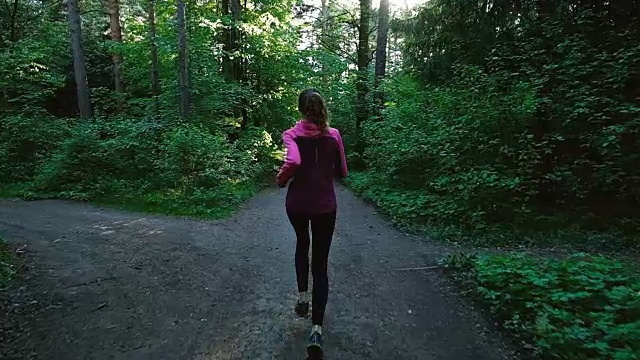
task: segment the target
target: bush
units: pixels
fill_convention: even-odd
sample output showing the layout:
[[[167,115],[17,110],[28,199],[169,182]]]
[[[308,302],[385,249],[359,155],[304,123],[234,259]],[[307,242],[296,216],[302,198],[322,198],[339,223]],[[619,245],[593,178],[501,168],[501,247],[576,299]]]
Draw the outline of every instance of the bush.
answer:
[[[530,206],[526,201],[526,193],[531,190],[529,174],[538,161],[534,147],[529,140],[523,125],[535,109],[534,86],[524,83],[518,85],[509,96],[501,95],[490,78],[475,68],[463,68],[460,75],[476,85],[472,89],[432,87],[422,91],[414,80],[407,77],[388,84],[390,96],[384,122],[369,122],[364,129],[368,147],[365,154],[369,170],[365,176],[369,176],[370,197],[397,218],[404,218],[399,212],[411,214],[409,219],[425,223],[448,224],[455,222],[472,229],[481,228],[490,223],[523,221],[530,212]],[[518,159],[514,166],[507,166],[514,159]]]
[[[454,226],[483,235],[500,229],[533,233],[563,230],[623,234],[628,245],[637,245],[640,186],[638,149],[640,144],[640,65],[639,28],[627,25],[638,22],[638,13],[630,2],[617,4],[574,1],[523,2],[516,13],[507,1],[489,9],[467,1],[432,0],[416,9],[415,15],[397,24],[404,37],[402,50],[403,70],[385,81],[385,96],[389,104],[382,123],[370,120],[365,128],[367,173],[377,190],[368,192],[381,198],[373,199],[399,218],[403,202],[417,213],[411,217],[422,225]],[[477,20],[468,32],[470,18]]]
[[[44,152],[34,161],[32,156],[21,162],[15,161],[9,165],[15,171],[18,166],[31,166],[30,173],[23,174],[22,180],[30,182],[29,188],[20,190],[22,195],[32,197],[70,198],[76,200],[91,200],[143,210],[184,215],[220,216],[224,214],[255,191],[257,182],[262,174],[273,169],[275,149],[270,136],[261,128],[252,128],[242,132],[240,138],[231,144],[226,133],[211,131],[207,123],[172,124],[152,121],[148,119],[131,119],[113,117],[108,119],[100,118],[79,122],[62,137],[46,140],[60,144],[51,147],[54,151]],[[23,118],[7,123],[11,126],[9,133],[20,133],[33,122]],[[15,156],[21,154],[16,148],[5,145],[6,151]],[[22,137],[15,141],[23,146],[28,142]],[[35,135],[44,135],[42,130]],[[35,140],[40,138],[30,135]]]
[[[455,67],[454,79],[446,86],[422,85],[412,76],[400,76],[389,80],[386,85],[388,102],[383,121],[370,120],[364,127],[366,172],[353,178],[351,183],[356,191],[374,201],[398,223],[426,226],[432,229],[456,227],[463,232],[481,237],[498,230],[533,234],[570,229],[579,232],[606,232],[619,231],[625,237],[626,245],[634,245],[638,227],[631,204],[637,204],[638,198],[629,192],[635,189],[632,168],[620,165],[631,161],[630,153],[610,151],[606,162],[601,162],[599,157],[587,158],[570,150],[576,147],[587,149],[591,140],[607,138],[609,146],[616,147],[622,135],[611,133],[614,128],[589,127],[584,129],[564,128],[542,135],[535,133],[540,109],[545,107],[546,100],[539,95],[540,85],[536,79],[506,81],[499,75],[490,75],[474,66],[459,66]],[[615,173],[610,179],[621,179],[622,174],[629,180],[625,185],[613,186],[593,181],[594,175]],[[615,129],[628,132],[634,124],[630,122],[628,127]],[[632,111],[621,108],[613,111]],[[585,166],[599,170],[586,170]],[[608,205],[602,206],[605,197]]]
[[[158,161],[160,172],[161,185],[157,191],[144,197],[151,204],[170,204],[171,213],[190,215],[203,214],[211,215],[226,213],[235,205],[252,194],[261,175],[268,170],[273,157],[272,152],[274,148],[269,135],[258,129],[254,129],[244,134],[239,141],[229,144],[224,136],[212,134],[196,126],[184,126],[168,131],[165,135],[160,148],[160,157]]]
[[[636,359],[640,351],[640,282],[636,274],[621,262],[598,256],[576,254],[563,260],[552,260],[516,254],[475,256],[463,255],[450,256],[444,260],[446,267],[459,279],[467,279],[467,285],[472,285],[481,301],[488,305],[493,315],[509,330],[522,339],[533,344],[536,353],[546,359]]]
[[[18,115],[0,117],[0,156],[0,185],[16,182],[26,181],[34,177],[37,170],[58,147],[62,140],[69,136],[71,124],[68,120],[39,115],[30,116]]]

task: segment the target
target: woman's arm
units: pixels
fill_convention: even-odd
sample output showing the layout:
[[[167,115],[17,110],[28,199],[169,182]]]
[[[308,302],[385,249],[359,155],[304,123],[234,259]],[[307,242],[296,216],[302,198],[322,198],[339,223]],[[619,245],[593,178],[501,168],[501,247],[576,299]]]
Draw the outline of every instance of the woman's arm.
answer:
[[[348,171],[343,141],[341,137],[340,133],[336,128],[331,128],[331,134],[336,140],[338,147],[338,153],[339,151],[338,160],[338,164],[336,164],[338,171],[338,176],[345,179],[348,175]]]
[[[283,166],[281,168],[276,178],[277,183],[280,187],[284,187],[293,176],[297,167],[301,164],[301,159],[298,147],[295,141],[295,134],[293,129],[294,128],[284,131],[282,137],[286,152]]]
[[[299,150],[297,145],[295,141],[295,132],[294,127],[283,132],[282,137],[284,146],[286,150],[285,159],[285,164],[289,164],[297,166],[301,164],[301,159]]]

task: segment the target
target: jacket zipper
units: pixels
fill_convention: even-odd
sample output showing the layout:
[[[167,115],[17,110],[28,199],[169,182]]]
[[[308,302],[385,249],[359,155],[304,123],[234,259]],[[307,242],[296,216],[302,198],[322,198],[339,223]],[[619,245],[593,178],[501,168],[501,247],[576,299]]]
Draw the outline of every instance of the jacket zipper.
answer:
[[[317,164],[318,161],[318,148],[316,144],[315,151],[315,160]]]

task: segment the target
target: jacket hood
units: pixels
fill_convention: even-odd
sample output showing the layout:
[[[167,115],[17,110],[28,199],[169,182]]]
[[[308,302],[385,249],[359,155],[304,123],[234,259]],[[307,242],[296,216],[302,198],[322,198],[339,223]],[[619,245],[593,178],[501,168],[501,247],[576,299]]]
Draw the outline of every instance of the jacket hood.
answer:
[[[319,137],[327,134],[327,132],[323,132],[321,128],[317,125],[307,120],[303,119],[298,121],[293,128],[294,132],[296,136],[305,137]]]

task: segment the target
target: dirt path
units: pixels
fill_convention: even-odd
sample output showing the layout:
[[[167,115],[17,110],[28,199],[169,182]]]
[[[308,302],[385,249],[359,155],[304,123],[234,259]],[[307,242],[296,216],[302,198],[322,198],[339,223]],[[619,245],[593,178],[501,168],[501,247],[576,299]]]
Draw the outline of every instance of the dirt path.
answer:
[[[198,221],[117,211],[63,201],[0,201],[0,231],[8,242],[15,246],[26,245],[29,270],[20,287],[1,295],[7,313],[0,313],[1,359],[286,359],[302,360],[310,324],[308,319],[297,319],[292,313],[296,292],[293,262],[294,238],[283,209],[284,190],[268,189],[246,204],[234,218],[220,221]],[[395,270],[399,268],[433,265],[445,249],[394,230],[368,206],[344,189],[340,189],[338,223],[330,260],[330,294],[324,330],[327,360],[498,359],[509,357],[495,334],[487,333],[475,314],[441,287],[440,275],[433,272]]]

